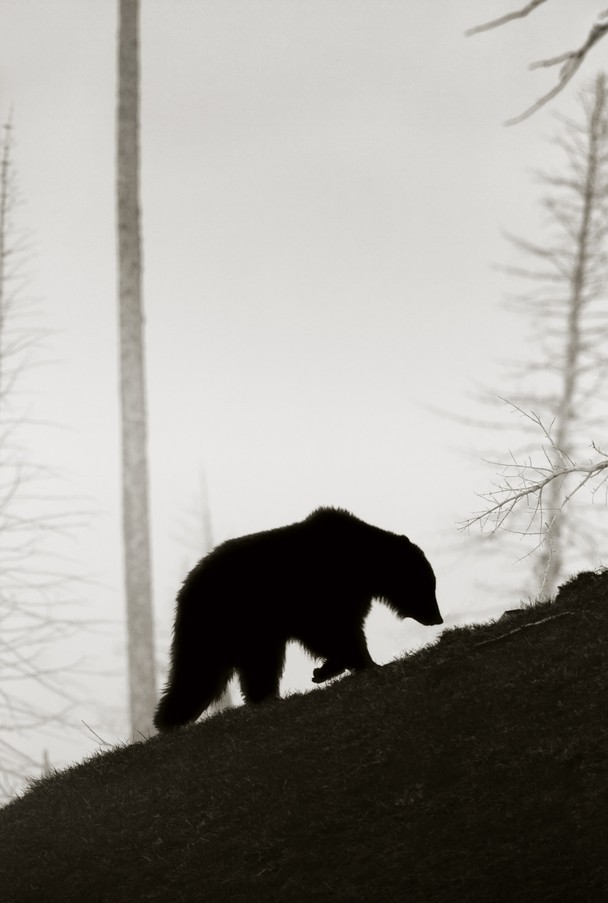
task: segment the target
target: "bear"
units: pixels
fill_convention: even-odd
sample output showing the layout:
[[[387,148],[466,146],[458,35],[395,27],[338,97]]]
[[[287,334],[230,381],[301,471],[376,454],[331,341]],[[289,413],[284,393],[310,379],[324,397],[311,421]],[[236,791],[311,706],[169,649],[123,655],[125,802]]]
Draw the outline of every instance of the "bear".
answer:
[[[366,644],[364,622],[375,597],[402,618],[410,617],[427,626],[443,623],[435,596],[436,582],[434,571],[421,549],[404,536],[369,525],[344,509],[323,507],[316,510],[301,522],[225,541],[201,560],[188,574],[178,594],[167,684],[156,709],[154,725],[162,733],[196,720],[221,695],[234,673],[238,673],[245,702],[256,703],[278,695],[287,641],[296,641],[323,664],[314,669],[312,681],[319,684],[350,670],[361,670],[374,665]]]

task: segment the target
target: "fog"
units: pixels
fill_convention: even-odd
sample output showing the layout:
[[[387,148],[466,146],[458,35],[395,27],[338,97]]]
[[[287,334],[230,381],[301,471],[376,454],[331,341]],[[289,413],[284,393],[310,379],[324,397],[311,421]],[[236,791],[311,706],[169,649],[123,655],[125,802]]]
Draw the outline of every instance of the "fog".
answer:
[[[437,573],[439,602],[447,625],[495,616],[525,597],[530,561],[509,549],[471,540],[457,529],[479,506],[493,472],[481,458],[507,452],[516,438],[514,417],[498,399],[491,420],[504,420],[502,429],[473,429],[462,421],[488,415],[474,398],[480,390],[509,397],[502,362],[529,360],[526,326],[501,306],[511,278],[493,264],[512,262],[513,252],[502,233],[533,234],[540,226],[534,170],[555,164],[554,111],[572,114],[579,85],[595,71],[590,60],[558,102],[515,128],[502,126],[554,83],[554,72],[527,70],[529,62],[567,50],[582,40],[595,3],[561,4],[494,32],[465,39],[465,29],[504,11],[500,2],[395,3],[391,0],[235,0],[220,2],[159,0],[142,4],[142,208],[154,596],[159,666],[164,670],[175,593],[187,570],[203,552],[201,512],[203,482],[215,541],[299,520],[320,504],[342,506],[369,522],[407,535],[425,550]],[[24,431],[25,446],[38,462],[60,470],[49,490],[85,514],[67,534],[48,540],[67,571],[80,575],[68,592],[78,618],[91,623],[46,651],[53,661],[78,661],[67,681],[82,697],[69,719],[76,727],[27,737],[31,753],[61,764],[127,737],[119,461],[114,185],[116,4],[94,0],[0,0],[0,112],[4,121],[13,109],[13,161],[19,184],[18,224],[31,234],[23,295],[36,299],[36,323],[48,330],[37,365],[22,374],[27,417],[50,425]],[[377,608],[368,625],[371,654],[381,663],[438,634]],[[312,662],[297,651],[289,656],[283,690],[309,688]]]

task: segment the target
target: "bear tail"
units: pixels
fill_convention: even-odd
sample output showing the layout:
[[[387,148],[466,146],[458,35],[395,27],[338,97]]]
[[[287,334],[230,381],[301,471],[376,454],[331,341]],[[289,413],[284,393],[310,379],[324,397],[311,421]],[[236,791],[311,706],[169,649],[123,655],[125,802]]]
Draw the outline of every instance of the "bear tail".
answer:
[[[200,682],[200,674],[198,683],[172,674],[157,706],[154,718],[154,725],[159,732],[168,732],[194,721],[214,702],[220,699],[231,675],[226,671],[225,678],[218,682],[216,677],[213,685],[205,684]]]
[[[219,701],[233,673],[233,669],[224,666],[212,656],[206,657],[200,648],[191,650],[187,654],[182,647],[177,656],[173,655],[173,662],[167,684],[157,706],[154,718],[154,726],[161,732],[166,732],[194,721],[214,702]]]
[[[170,731],[195,720],[214,702],[220,699],[234,671],[234,667],[225,662],[218,644],[214,648],[209,641],[209,625],[201,623],[200,603],[191,581],[187,580],[179,595],[171,654],[171,666],[167,684],[157,706],[154,718],[154,726],[161,732]]]

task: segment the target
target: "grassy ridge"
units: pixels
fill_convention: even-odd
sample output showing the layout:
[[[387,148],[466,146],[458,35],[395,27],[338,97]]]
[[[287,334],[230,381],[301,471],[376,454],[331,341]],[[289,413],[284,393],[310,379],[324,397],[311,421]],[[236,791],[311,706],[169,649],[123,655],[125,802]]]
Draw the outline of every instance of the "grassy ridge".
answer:
[[[446,630],[435,645],[368,674],[348,677],[325,690],[264,705],[233,710],[175,734],[114,751],[37,784],[27,795],[0,811],[0,896],[9,903],[32,901],[167,901],[349,903],[488,901],[602,901],[608,898],[608,717],[608,575],[584,574],[564,588],[555,602],[525,610],[514,618],[477,627]]]

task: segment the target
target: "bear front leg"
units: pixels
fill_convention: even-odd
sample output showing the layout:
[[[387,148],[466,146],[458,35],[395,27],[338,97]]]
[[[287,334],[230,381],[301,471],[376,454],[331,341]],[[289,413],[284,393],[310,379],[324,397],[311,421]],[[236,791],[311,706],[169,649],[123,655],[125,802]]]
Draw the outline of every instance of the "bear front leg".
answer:
[[[313,670],[313,674],[312,681],[315,683],[322,683],[342,673],[346,670],[346,666],[332,659],[327,659],[323,665]]]
[[[335,643],[339,648],[327,657],[324,663],[319,667],[314,669],[312,679],[313,683],[321,683],[341,674],[346,670],[361,670],[374,664],[368,650],[364,632],[362,624],[358,629],[352,632],[350,636],[346,634],[341,636]]]

